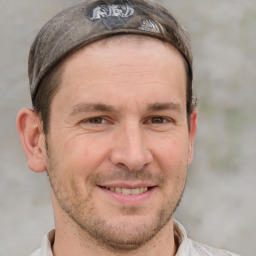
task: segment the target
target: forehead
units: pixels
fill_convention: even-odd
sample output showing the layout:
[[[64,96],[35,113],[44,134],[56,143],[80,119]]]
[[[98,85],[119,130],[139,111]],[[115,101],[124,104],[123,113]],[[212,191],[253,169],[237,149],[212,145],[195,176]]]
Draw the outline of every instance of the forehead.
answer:
[[[95,51],[101,49],[105,49],[109,48],[114,45],[116,47],[124,47],[128,49],[140,47],[157,47],[161,46],[161,47],[165,46],[165,48],[168,48],[175,51],[180,54],[180,55],[184,61],[184,63],[186,63],[185,59],[175,47],[169,43],[153,36],[144,35],[136,34],[115,34],[117,35],[107,36],[106,38],[95,41],[83,47],[75,52],[68,58],[63,62],[65,62],[87,50],[91,50]]]
[[[72,55],[65,61],[62,79],[62,84],[74,75],[80,75],[76,79],[82,78],[87,75],[89,79],[93,75],[92,72],[97,73],[97,76],[101,76],[106,79],[111,75],[113,76],[117,75],[126,76],[126,71],[138,68],[138,73],[141,72],[144,78],[153,79],[152,75],[164,76],[167,75],[175,74],[182,78],[186,79],[186,66],[185,61],[181,54],[173,46],[168,43],[152,37],[137,35],[119,35],[97,41],[80,49]],[[130,79],[136,79],[140,74],[134,74]],[[146,77],[142,72],[147,70],[149,72]],[[162,71],[161,74],[158,72]]]
[[[152,65],[164,68],[163,65],[169,65],[173,71],[181,66],[185,67],[185,61],[181,54],[173,46],[168,43],[152,37],[130,34],[132,35],[122,35],[114,36],[101,40],[97,41],[86,46],[76,52],[65,61],[64,73],[69,73],[69,70],[72,70],[72,66],[81,66],[92,69],[97,68],[99,73],[102,68],[110,69],[109,64],[113,68],[112,72],[118,71],[116,64],[124,66],[129,65],[129,69],[133,66],[135,67],[140,64],[145,66]]]
[[[73,89],[79,80],[83,83],[91,79],[91,83],[95,80],[102,79],[102,83],[110,82],[109,79],[118,76],[125,78],[128,82],[132,82],[141,77],[145,83],[150,83],[157,75],[157,79],[166,79],[170,78],[170,83],[174,76],[178,77],[182,86],[186,87],[186,62],[178,50],[168,43],[152,37],[137,35],[118,35],[94,42],[80,49],[67,58],[61,65],[61,73],[62,73],[58,91],[63,87],[67,85]],[[135,72],[132,76],[127,76],[127,72]],[[73,82],[75,78],[76,83]]]
[[[103,62],[105,57],[114,55],[118,53],[120,58],[116,59],[112,59],[111,62],[119,62],[124,64],[127,60],[127,55],[138,57],[147,54],[149,58],[154,58],[156,65],[161,65],[162,61],[161,59],[167,52],[171,53],[176,56],[179,60],[177,66],[182,62],[185,70],[187,73],[187,65],[186,61],[181,53],[173,46],[169,43],[161,40],[157,38],[149,36],[132,34],[120,34],[112,36],[94,42],[78,50],[65,59],[61,65],[67,70],[66,66],[70,66],[80,58],[86,61],[90,62],[93,58],[99,62]],[[133,65],[136,66],[138,59],[134,59]]]
[[[186,80],[186,74],[185,61],[179,52],[171,45],[158,39],[150,37],[134,35],[120,35],[95,42],[79,50],[65,60],[59,91],[66,91],[70,98],[75,95],[74,102],[80,96],[92,93],[103,96],[109,95],[111,90],[116,92],[119,96],[132,94],[133,88],[137,89],[137,94],[141,93],[141,91],[149,96],[155,93],[155,96],[159,95],[159,91],[164,91],[168,86],[168,90],[178,87],[182,88],[182,94],[185,94]]]

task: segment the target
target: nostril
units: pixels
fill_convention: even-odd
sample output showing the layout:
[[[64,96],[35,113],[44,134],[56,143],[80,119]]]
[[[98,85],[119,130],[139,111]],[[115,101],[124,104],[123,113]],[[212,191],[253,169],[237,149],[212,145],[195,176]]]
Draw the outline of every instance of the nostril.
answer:
[[[144,168],[151,162],[153,158],[151,153],[143,142],[141,138],[137,138],[138,136],[139,135],[135,135],[131,139],[131,135],[127,136],[123,136],[125,137],[121,140],[117,141],[116,142],[113,147],[110,154],[110,160],[113,165],[120,168],[129,170],[130,171],[137,171]],[[128,137],[130,138],[126,139],[124,139]]]

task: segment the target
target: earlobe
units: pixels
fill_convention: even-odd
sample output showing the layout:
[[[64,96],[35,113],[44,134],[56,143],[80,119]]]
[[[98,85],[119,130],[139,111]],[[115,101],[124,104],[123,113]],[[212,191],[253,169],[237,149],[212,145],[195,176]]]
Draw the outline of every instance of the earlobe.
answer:
[[[195,110],[191,113],[190,120],[190,136],[189,145],[189,149],[188,164],[190,164],[192,162],[194,153],[193,154],[194,150],[194,143],[197,127],[197,111]]]
[[[46,170],[45,155],[46,157],[45,151],[46,153],[45,146],[45,136],[42,128],[42,124],[37,114],[31,109],[27,108],[22,108],[19,112],[17,116],[16,123],[17,127],[24,150],[27,157],[27,163],[29,168],[33,171],[38,172],[42,172]]]

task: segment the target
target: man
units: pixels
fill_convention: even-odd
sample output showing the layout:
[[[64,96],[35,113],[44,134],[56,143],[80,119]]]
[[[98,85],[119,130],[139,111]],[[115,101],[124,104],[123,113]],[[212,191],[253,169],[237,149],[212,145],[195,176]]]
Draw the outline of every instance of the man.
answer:
[[[94,0],[81,3],[70,8],[57,15],[42,28],[31,48],[29,60],[29,76],[33,110],[25,108],[20,111],[17,118],[17,126],[28,161],[29,168],[36,172],[47,171],[52,189],[52,197],[56,228],[44,238],[41,248],[31,255],[51,256],[112,255],[158,255],[195,256],[199,255],[232,256],[236,254],[206,246],[188,239],[184,228],[174,220],[174,213],[181,199],[186,181],[187,169],[193,158],[193,146],[196,130],[197,113],[192,93],[192,58],[188,35],[180,25],[168,11],[156,4],[145,0]]]

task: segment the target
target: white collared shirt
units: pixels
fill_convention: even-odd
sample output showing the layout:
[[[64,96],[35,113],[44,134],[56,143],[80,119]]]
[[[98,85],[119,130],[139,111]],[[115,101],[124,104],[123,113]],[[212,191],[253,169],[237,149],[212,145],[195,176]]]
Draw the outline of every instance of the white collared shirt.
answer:
[[[176,221],[175,222],[175,236],[179,243],[179,247],[177,252],[175,256],[238,256],[240,255],[225,250],[219,249],[214,248],[194,241],[188,238],[186,232],[184,228],[181,224]],[[55,235],[55,231],[53,230],[46,234],[42,241],[41,248],[40,248],[30,255],[31,256],[53,256],[51,246],[53,243]]]

